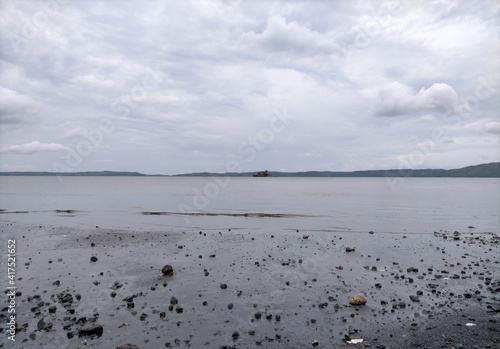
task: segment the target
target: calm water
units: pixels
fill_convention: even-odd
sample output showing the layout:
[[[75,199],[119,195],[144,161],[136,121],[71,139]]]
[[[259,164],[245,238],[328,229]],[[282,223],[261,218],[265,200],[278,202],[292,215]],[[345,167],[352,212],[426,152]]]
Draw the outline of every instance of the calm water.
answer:
[[[369,230],[402,233],[427,233],[442,229],[468,231],[468,226],[475,226],[477,231],[500,231],[500,179],[416,178],[407,178],[392,190],[385,178],[222,178],[218,179],[198,177],[63,177],[61,181],[54,177],[0,177],[0,208],[8,211],[28,211],[28,213],[2,213],[0,219],[5,222],[62,225],[85,228],[99,226],[103,228],[164,229],[170,230],[211,229],[262,229],[270,231],[293,229],[344,231],[364,231]],[[141,212],[163,212],[163,215],[145,215]],[[209,213],[210,215],[181,215],[181,213]],[[62,213],[55,210],[76,210],[71,213]],[[268,213],[285,215],[267,217]],[[263,214],[254,217],[253,213]]]

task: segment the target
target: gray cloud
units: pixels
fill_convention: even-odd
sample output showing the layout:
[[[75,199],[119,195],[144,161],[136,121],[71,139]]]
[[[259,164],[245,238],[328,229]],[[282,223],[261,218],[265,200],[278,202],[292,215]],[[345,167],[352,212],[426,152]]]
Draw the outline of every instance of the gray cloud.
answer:
[[[147,2],[121,1],[118,7],[114,1],[53,1],[49,2],[5,1],[0,3],[0,146],[3,150],[0,170],[26,169],[51,170],[54,161],[63,161],[67,152],[82,152],[81,161],[70,170],[130,170],[148,173],[173,173],[197,171],[223,171],[228,159],[237,159],[245,170],[348,170],[396,167],[424,141],[435,138],[436,148],[419,167],[457,167],[485,161],[498,161],[498,86],[496,79],[500,42],[491,39],[500,35],[500,5],[496,1],[434,2],[392,1],[207,1],[156,0]],[[241,153],[241,144],[266,134],[277,111],[285,109],[295,116],[281,131],[272,133],[272,141],[257,145],[255,158],[248,162],[248,153]]]

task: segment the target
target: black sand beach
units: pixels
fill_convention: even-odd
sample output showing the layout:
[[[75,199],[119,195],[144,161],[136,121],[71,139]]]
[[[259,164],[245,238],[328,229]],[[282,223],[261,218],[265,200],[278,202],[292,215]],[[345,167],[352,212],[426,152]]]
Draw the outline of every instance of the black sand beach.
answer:
[[[500,287],[499,238],[496,233],[478,232],[470,226],[459,232],[437,231],[433,234],[334,231],[277,231],[255,232],[238,229],[195,231],[119,231],[96,227],[79,229],[56,226],[26,226],[2,223],[3,246],[7,246],[7,239],[16,239],[16,312],[17,328],[14,342],[8,339],[8,291],[2,298],[0,344],[4,348],[353,348],[500,348]],[[349,296],[365,293],[367,301],[365,305],[349,305]],[[163,275],[160,270],[167,264],[172,266],[174,275]],[[7,259],[2,258],[2,269],[6,269]],[[6,272],[1,283],[7,286]]]

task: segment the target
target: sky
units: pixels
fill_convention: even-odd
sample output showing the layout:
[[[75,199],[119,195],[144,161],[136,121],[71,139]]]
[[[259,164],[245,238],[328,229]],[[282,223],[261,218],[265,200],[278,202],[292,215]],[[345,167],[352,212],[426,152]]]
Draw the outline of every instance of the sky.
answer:
[[[136,171],[148,174],[175,174],[193,172],[301,171],[314,170],[337,171],[420,168],[454,168],[500,161],[500,1],[430,0],[351,1],[181,0],[120,1],[76,0],[1,0],[0,11],[0,171]]]

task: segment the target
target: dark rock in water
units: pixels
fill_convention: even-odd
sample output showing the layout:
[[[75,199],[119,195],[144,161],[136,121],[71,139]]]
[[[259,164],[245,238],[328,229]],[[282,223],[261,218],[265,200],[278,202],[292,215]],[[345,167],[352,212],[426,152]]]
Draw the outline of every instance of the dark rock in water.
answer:
[[[175,297],[171,297],[170,302],[170,304],[174,305],[178,304],[178,299]]]
[[[56,280],[56,281],[52,283],[52,284],[56,286],[60,286],[60,280]]]
[[[374,231],[369,231],[369,234],[374,234]]]
[[[81,337],[92,337],[96,336],[97,337],[101,337],[103,333],[103,326],[98,324],[95,324],[88,327],[80,329],[78,332],[78,336]]]
[[[168,264],[164,266],[161,271],[163,275],[170,276],[174,274],[173,267],[170,265]]]
[[[137,345],[131,344],[123,344],[125,345],[121,345],[117,347],[115,348],[117,349],[140,349]]]
[[[367,301],[367,300],[366,296],[362,293],[361,293],[354,295],[349,298],[349,304],[354,305],[365,305]]]
[[[355,248],[350,247],[346,247],[345,250],[347,252],[354,252],[355,250]]]
[[[50,306],[48,309],[49,313],[55,313],[57,308],[55,307],[57,306]]]
[[[98,258],[94,256],[93,255],[90,259],[91,262],[97,262],[98,260]]]
[[[223,289],[227,289],[227,284],[224,283],[220,285],[220,288]]]

